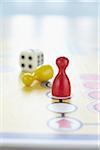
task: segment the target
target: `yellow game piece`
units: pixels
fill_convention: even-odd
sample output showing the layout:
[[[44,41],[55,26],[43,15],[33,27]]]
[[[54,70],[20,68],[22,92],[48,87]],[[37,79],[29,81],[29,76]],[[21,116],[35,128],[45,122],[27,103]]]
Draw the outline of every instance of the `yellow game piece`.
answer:
[[[24,85],[29,86],[33,83],[34,80],[39,80],[37,81],[43,82],[48,80],[52,78],[54,73],[53,68],[49,65],[44,65],[40,67],[35,70],[32,74],[30,73],[25,73],[22,78],[22,83],[23,81]]]

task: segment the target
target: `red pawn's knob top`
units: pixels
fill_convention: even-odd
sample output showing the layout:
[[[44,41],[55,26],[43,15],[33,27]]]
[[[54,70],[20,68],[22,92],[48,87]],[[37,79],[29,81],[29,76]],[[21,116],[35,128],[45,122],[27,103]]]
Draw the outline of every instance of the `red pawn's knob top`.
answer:
[[[58,73],[55,78],[53,82],[52,89],[52,94],[54,97],[58,97],[59,98],[60,97],[65,98],[66,97],[70,97],[71,93],[71,88],[70,81],[67,75],[66,74],[65,70],[69,63],[69,62],[68,58],[64,57],[60,57],[56,59],[56,63],[59,69]]]
[[[56,59],[56,63],[58,67],[58,68],[62,70],[63,68],[65,70],[69,63],[69,59],[65,57],[60,57]]]

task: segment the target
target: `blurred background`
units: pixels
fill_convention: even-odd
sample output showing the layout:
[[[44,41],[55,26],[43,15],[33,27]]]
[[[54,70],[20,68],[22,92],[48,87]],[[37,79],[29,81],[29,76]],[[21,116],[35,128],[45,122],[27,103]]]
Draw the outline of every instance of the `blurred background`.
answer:
[[[5,53],[9,55],[9,50],[12,51],[10,55],[14,55],[19,51],[31,48],[39,48],[44,51],[45,51],[46,58],[50,59],[49,55],[59,55],[64,54],[67,49],[69,50],[71,55],[78,54],[85,54],[89,53],[93,51],[97,52],[100,48],[99,43],[99,7],[99,1],[95,0],[40,0],[42,1],[36,0],[1,0],[0,3],[0,51],[3,50],[3,54]],[[55,51],[55,53],[51,54],[51,53]]]

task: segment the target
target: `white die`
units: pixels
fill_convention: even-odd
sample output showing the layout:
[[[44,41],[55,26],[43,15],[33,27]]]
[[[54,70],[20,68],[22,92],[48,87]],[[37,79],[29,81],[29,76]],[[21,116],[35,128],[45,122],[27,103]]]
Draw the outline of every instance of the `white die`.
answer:
[[[24,72],[31,72],[32,73],[37,67],[38,66],[42,65],[44,61],[44,56],[42,51],[35,49],[36,50],[33,49],[29,49],[31,50],[23,51],[21,52],[20,57],[20,62],[21,70]]]

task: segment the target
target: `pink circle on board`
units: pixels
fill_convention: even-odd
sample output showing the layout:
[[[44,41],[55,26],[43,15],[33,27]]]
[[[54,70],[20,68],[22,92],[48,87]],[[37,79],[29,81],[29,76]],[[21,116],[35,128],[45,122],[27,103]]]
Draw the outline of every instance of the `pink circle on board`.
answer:
[[[81,77],[81,79],[86,80],[98,80],[96,81],[100,80],[100,75],[98,74],[83,74],[79,77]]]
[[[99,103],[95,105],[94,104],[94,109],[99,112],[100,112],[100,103]]]
[[[96,101],[91,103],[88,105],[88,108],[90,111],[100,113],[100,101],[99,103]]]
[[[90,97],[93,99],[100,100],[100,91],[91,91],[93,92],[89,92],[88,95]]]
[[[48,121],[48,125],[50,128],[60,132],[70,132],[75,131],[79,129],[83,126],[82,122],[80,122],[80,121],[70,117],[55,117],[57,118],[53,118]]]
[[[83,84],[84,86],[85,87],[91,89],[96,89],[100,88],[100,82],[87,82]]]

